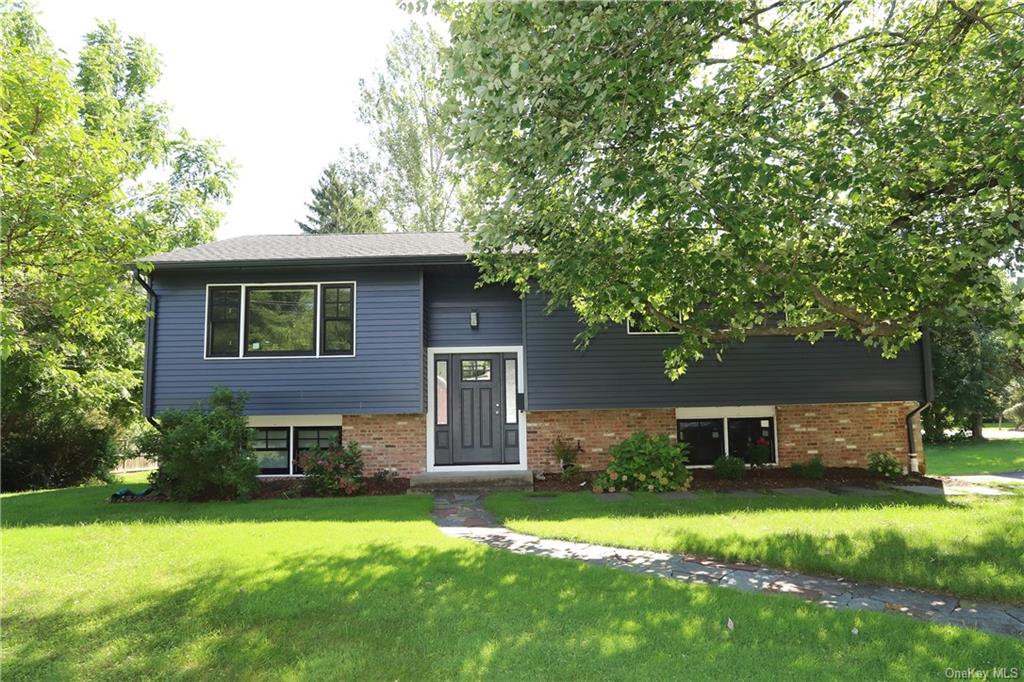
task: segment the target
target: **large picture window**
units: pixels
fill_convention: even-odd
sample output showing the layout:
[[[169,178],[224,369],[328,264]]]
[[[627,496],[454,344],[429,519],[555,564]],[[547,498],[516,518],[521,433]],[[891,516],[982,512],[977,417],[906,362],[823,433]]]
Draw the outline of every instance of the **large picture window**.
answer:
[[[322,316],[321,353],[327,355],[349,355],[353,353],[354,347],[354,325],[353,286],[349,284],[324,284],[322,288]]]
[[[311,286],[282,286],[278,287],[247,287],[245,318],[245,355],[315,355],[316,311],[316,288]]]
[[[238,358],[328,356],[355,356],[355,338],[356,286],[354,282],[343,283],[257,284],[207,285],[205,358]]]
[[[211,357],[236,357],[239,353],[239,328],[241,304],[241,286],[219,286],[210,288],[207,309],[207,355]]]
[[[774,420],[770,411],[763,416],[747,416],[750,412],[743,411],[737,416],[707,414],[707,410],[700,409],[681,414],[677,421],[677,437],[680,443],[687,443],[689,466],[709,466],[719,457],[726,455],[743,459],[746,463],[765,463],[765,454],[769,463],[776,463]]]

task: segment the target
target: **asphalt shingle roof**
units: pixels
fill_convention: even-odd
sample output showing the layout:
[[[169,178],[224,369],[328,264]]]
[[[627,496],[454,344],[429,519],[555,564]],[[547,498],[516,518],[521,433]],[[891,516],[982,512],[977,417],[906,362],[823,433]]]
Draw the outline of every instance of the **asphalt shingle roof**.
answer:
[[[233,263],[315,261],[431,258],[449,259],[467,256],[471,251],[471,246],[460,233],[446,232],[442,233],[391,233],[369,234],[293,235],[253,235],[232,238],[158,254],[143,259],[158,266],[162,264],[226,264]]]

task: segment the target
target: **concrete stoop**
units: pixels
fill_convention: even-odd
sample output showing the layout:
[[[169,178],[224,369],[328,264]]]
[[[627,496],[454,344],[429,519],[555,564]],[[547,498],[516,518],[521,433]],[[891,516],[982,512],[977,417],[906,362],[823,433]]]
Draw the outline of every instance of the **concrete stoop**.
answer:
[[[446,494],[462,494],[513,491],[533,491],[533,471],[525,471],[487,472],[432,472],[422,473],[411,477],[409,493]]]

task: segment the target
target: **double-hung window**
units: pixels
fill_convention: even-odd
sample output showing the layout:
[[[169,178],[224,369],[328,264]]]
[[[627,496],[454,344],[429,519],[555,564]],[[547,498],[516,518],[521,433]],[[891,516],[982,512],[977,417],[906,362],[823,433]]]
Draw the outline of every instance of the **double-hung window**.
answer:
[[[290,456],[289,439],[289,427],[276,428],[256,428],[250,429],[250,448],[256,457],[260,474],[267,475],[289,475],[289,460]]]
[[[341,429],[337,427],[294,427],[294,449],[293,474],[302,474],[301,456],[310,451],[317,449],[325,450],[332,446],[341,443]]]
[[[208,294],[207,311],[207,328],[206,351],[208,357],[237,357],[239,353],[239,330],[241,303],[241,286],[222,286],[220,287],[211,287]]]
[[[325,284],[321,286],[322,296],[322,312],[321,355],[351,355],[354,347],[354,293],[352,284]]]
[[[207,358],[338,356],[352,356],[355,352],[355,282],[341,283],[264,284],[210,285],[207,289],[207,307],[205,353]]]

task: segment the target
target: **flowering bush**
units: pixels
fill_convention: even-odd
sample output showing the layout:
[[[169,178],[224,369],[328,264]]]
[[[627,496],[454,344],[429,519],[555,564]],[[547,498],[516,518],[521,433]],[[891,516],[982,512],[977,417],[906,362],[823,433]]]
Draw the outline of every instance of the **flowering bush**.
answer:
[[[593,492],[613,492],[617,490],[639,490],[653,492],[660,492],[686,489],[690,484],[691,474],[687,467],[686,444],[673,444],[665,434],[651,435],[639,431],[610,449],[612,460],[605,471],[594,480]]]
[[[344,445],[335,443],[325,449],[314,449],[300,456],[300,464],[305,475],[304,483],[308,492],[317,495],[354,495],[361,489],[363,478],[363,465],[361,447],[357,442],[351,441]]]
[[[899,460],[891,454],[881,452],[879,453],[873,453],[868,455],[868,470],[885,478],[890,479],[896,479],[903,475],[903,468]]]

